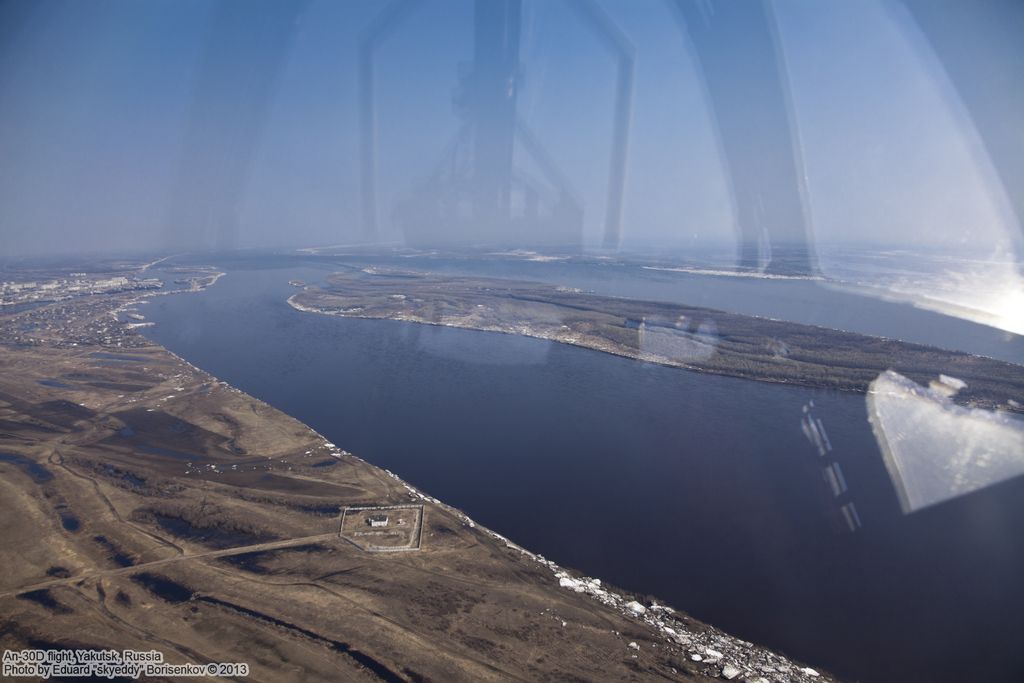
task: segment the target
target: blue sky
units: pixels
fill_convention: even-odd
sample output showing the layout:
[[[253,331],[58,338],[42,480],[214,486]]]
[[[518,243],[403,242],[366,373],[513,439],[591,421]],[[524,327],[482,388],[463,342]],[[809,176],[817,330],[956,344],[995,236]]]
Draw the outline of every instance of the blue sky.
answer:
[[[0,3],[0,248],[5,255],[160,248],[174,242],[175,223],[220,200],[221,188],[203,184],[227,163],[243,168],[236,199],[227,209],[236,219],[235,247],[345,243],[359,239],[358,133],[355,60],[358,35],[383,3],[310,0],[292,10],[277,3],[272,20],[295,20],[287,31],[249,15],[227,32],[216,33],[219,4],[195,0],[40,0]],[[976,134],[930,50],[900,5],[886,2],[824,3],[807,0],[780,0],[774,4],[800,138],[815,239],[823,243],[917,244],[995,252],[1017,249],[1020,234]],[[731,205],[710,113],[686,39],[668,6],[659,0],[609,1],[602,3],[636,47],[636,84],[624,219],[624,244],[727,245],[735,239]],[[587,244],[599,244],[608,170],[615,62],[561,1],[524,0],[520,111],[583,198]],[[388,219],[390,208],[438,163],[458,124],[451,101],[459,64],[472,54],[472,3],[467,0],[426,0],[381,48],[378,67],[380,203],[384,237],[401,238]],[[274,69],[274,78],[260,111],[240,111],[228,94],[245,87],[244,69]]]

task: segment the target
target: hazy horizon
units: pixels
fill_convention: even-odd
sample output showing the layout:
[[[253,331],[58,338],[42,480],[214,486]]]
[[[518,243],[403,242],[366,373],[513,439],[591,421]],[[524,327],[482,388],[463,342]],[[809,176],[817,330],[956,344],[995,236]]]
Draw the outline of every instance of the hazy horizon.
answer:
[[[323,245],[364,241],[360,213],[359,138],[356,60],[359,36],[386,3],[256,3],[181,1],[82,3],[48,0],[6,3],[0,7],[0,235],[4,256]],[[805,0],[772,2],[803,178],[810,244],[901,246],[988,253],[999,259],[1020,258],[1021,234],[1008,195],[952,85],[903,5],[892,1],[824,6]],[[737,246],[736,218],[711,108],[690,40],[667,2],[600,3],[635,50],[635,81],[620,248]],[[582,249],[599,248],[607,189],[615,88],[615,60],[565,3],[524,2],[517,110],[578,196],[583,210]],[[472,57],[472,1],[420,3],[379,47],[377,65],[379,240],[404,242],[393,213],[440,161],[460,124],[452,101],[460,70]],[[531,243],[512,234],[503,243],[527,248]],[[722,45],[726,62],[744,45]],[[776,159],[749,158],[750,164],[776,164]],[[758,110],[741,113],[757,124]]]

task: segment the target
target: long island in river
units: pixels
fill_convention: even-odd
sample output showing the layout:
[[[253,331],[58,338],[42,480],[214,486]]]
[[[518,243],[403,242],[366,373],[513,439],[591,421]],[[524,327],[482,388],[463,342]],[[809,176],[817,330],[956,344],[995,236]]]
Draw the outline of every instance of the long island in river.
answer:
[[[747,379],[845,391],[865,392],[874,380],[889,369],[924,385],[945,378],[960,387],[955,400],[966,405],[1020,412],[1024,409],[1024,366],[956,351],[826,328],[679,304],[603,296],[549,284],[369,268],[334,273],[322,287],[309,286],[288,300],[298,310],[345,316],[397,320],[523,335],[555,341],[660,364]]]

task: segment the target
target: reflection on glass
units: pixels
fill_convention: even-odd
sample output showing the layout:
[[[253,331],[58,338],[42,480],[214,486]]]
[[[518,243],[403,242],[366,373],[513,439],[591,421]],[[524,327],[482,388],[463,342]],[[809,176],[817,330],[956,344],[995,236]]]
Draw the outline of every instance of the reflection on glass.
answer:
[[[981,489],[1024,473],[1024,420],[1007,413],[957,405],[952,399],[965,385],[961,380],[943,375],[928,387],[924,387],[893,371],[886,371],[872,382],[867,395],[868,416],[904,513],[910,513]]]

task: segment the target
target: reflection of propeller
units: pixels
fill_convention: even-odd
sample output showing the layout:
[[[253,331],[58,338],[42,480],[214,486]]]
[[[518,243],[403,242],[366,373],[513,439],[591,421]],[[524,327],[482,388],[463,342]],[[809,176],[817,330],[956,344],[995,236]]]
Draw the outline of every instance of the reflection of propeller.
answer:
[[[517,130],[519,142],[535,162],[547,179],[560,193],[569,198],[575,207],[579,208],[581,204],[578,194],[568,179],[557,167],[528,125],[521,119],[517,119]]]
[[[813,272],[810,217],[799,136],[788,89],[788,78],[779,45],[771,5],[764,0],[670,0],[700,70],[733,202],[739,241],[739,266],[756,269],[763,262],[769,272],[809,275]]]
[[[358,63],[358,76],[360,99],[360,151],[363,224],[366,236],[369,240],[377,240],[376,184],[376,129],[375,70],[374,59],[376,50],[422,0],[391,0],[363,31],[359,42]]]
[[[959,379],[943,376],[930,387],[924,387],[893,371],[887,371],[873,381],[867,395],[868,416],[904,514],[979,490],[1008,479],[1024,474],[1024,420],[1006,413],[962,406],[953,402],[952,396],[965,385]]]
[[[1017,0],[990,0],[986,2],[964,2],[949,0],[901,0],[904,6],[930,44],[971,119],[1015,214],[1021,234],[1016,238],[1024,237],[1024,149],[1024,137],[1020,133],[1020,122],[1024,106],[1024,52],[1021,48],[1021,37],[1024,33],[1024,4]]]
[[[613,249],[619,246],[627,163],[628,141],[632,106],[634,67],[634,47],[625,35],[595,0],[570,0],[569,4],[589,27],[599,36],[605,46],[615,54],[617,59],[616,96],[612,147],[605,222],[604,247]]]

